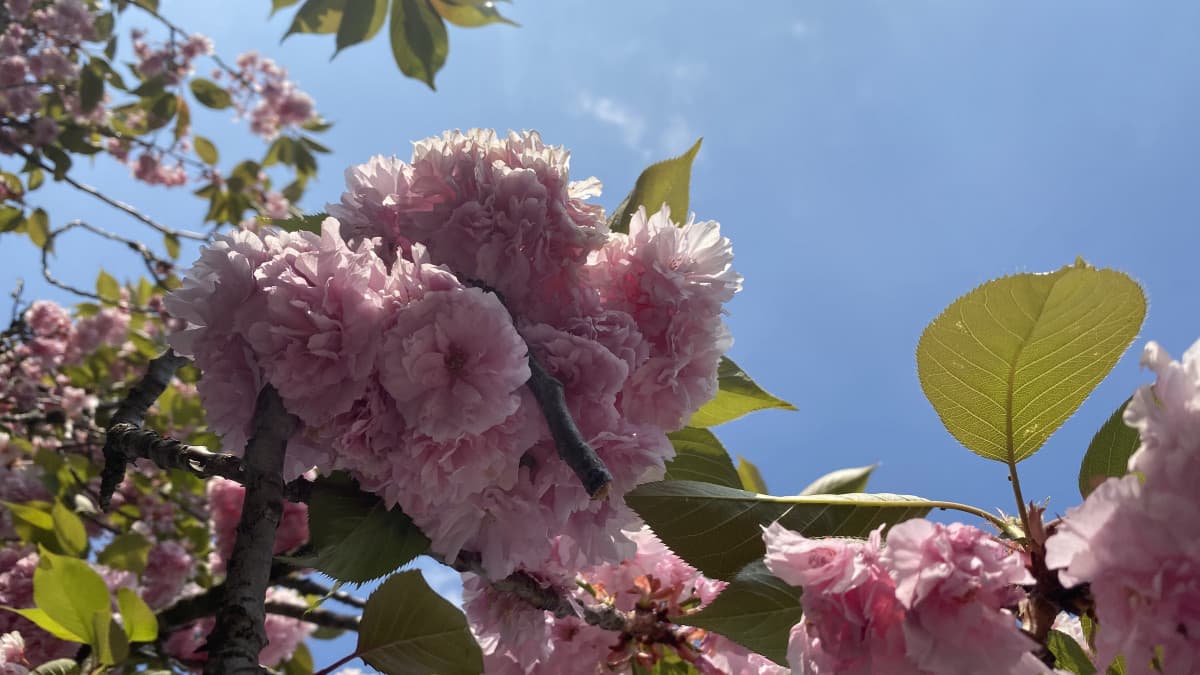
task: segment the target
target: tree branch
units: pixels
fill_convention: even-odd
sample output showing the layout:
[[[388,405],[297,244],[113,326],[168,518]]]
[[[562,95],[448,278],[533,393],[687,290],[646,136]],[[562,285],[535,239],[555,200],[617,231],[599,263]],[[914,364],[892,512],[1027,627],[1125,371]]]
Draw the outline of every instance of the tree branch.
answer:
[[[105,463],[101,476],[100,507],[107,510],[113,494],[124,478],[126,465],[134,456],[127,455],[111,433],[113,429],[126,424],[138,429],[143,422],[148,410],[169,385],[176,372],[187,360],[169,349],[161,355],[150,361],[145,376],[129,393],[119,406],[110,421],[110,433],[106,440],[103,452]]]
[[[299,419],[287,412],[277,391],[268,384],[259,394],[254,417],[254,432],[246,448],[244,466],[246,491],[234,548],[228,563],[223,604],[217,615],[216,625],[207,642],[210,657],[205,666],[206,675],[229,673],[262,673],[257,656],[268,640],[264,627],[266,591],[269,585],[276,529],[282,517],[284,487],[282,472],[287,442],[300,425]]]
[[[366,601],[358,597],[345,592],[332,589],[309,578],[288,576],[277,581],[277,585],[293,589],[303,594],[327,597],[346,605],[359,609],[365,609]]]
[[[265,606],[266,613],[285,616],[321,626],[343,630],[359,631],[360,617],[343,614],[320,608],[309,609],[305,607],[289,603],[267,602]]]
[[[607,496],[612,480],[611,474],[602,460],[591,446],[584,440],[567,407],[563,385],[546,370],[530,349],[528,357],[531,375],[527,385],[534,395],[549,427],[559,455],[574,472],[593,499],[603,499]]]

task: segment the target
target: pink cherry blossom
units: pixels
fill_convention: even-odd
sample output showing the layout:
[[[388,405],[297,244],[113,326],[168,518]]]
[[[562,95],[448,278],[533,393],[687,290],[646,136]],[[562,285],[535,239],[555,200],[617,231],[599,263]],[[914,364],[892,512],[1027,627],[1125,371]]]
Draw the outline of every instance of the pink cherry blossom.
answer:
[[[411,429],[437,440],[447,440],[467,434],[478,434],[499,423],[516,411],[520,398],[516,391],[528,380],[530,373],[526,357],[526,346],[513,327],[507,310],[494,295],[475,288],[431,292],[396,314],[394,322],[385,330],[381,350],[381,382],[395,400],[398,409]]]
[[[218,477],[210,478],[206,489],[211,515],[211,527],[214,538],[214,549],[211,563],[215,573],[223,573],[236,541],[236,529],[241,516],[246,487],[238,483]],[[276,533],[273,553],[280,554],[291,551],[306,543],[309,538],[307,505],[286,501]]]

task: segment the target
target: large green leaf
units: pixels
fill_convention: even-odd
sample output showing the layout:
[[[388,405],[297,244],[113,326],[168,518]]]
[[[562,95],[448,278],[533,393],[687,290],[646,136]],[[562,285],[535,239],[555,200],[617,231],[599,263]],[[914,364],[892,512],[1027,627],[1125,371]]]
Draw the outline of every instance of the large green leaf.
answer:
[[[689,480],[712,483],[735,488],[740,487],[739,476],[727,452],[715,435],[708,430],[691,427],[686,427],[668,435],[676,451],[676,457],[666,465],[666,480]]]
[[[688,217],[690,179],[692,163],[701,146],[702,139],[698,139],[688,151],[679,156],[658,162],[645,169],[638,178],[632,191],[618,206],[609,221],[610,230],[627,234],[632,216],[644,205],[649,216],[659,211],[664,203],[669,206],[672,218],[675,222],[685,222]]]
[[[397,65],[405,75],[424,82],[432,89],[436,89],[434,82],[436,74],[445,63],[449,49],[447,32],[442,18],[432,9],[427,0],[393,0],[389,30],[392,52]]]
[[[203,78],[193,78],[189,85],[191,90],[197,101],[209,108],[218,109],[229,108],[232,104],[232,98],[228,91],[211,81]]]
[[[79,635],[66,628],[50,617],[42,610],[38,608],[29,608],[19,609],[6,606],[0,606],[0,610],[6,610],[23,616],[48,633],[59,639],[74,642],[87,642],[87,636]]]
[[[39,563],[34,573],[33,590],[35,606],[67,630],[95,646],[97,613],[108,615],[111,601],[108,590],[102,578],[82,559],[57,555],[42,549]]]
[[[756,560],[741,570],[713,602],[696,614],[678,618],[679,622],[718,633],[782,665],[787,666],[787,649],[790,631],[800,620],[803,611],[800,601],[800,590],[787,584],[770,573],[761,560]]]
[[[912,518],[924,516],[931,508],[945,504],[911,496],[888,494],[858,494],[776,497],[705,483],[690,481],[661,481],[642,485],[626,495],[626,501],[670,549],[709,577],[730,580],[745,566],[765,555],[762,527],[778,520],[783,526],[809,537],[832,536],[863,537],[882,524],[893,524]]]
[[[800,495],[859,493],[865,491],[871,474],[879,465],[870,465],[868,466],[848,468],[833,471],[818,478],[800,492]]]
[[[336,40],[336,53],[346,48],[368,40],[375,36],[382,27],[387,15],[388,0],[357,0],[346,5],[345,11],[337,31]]]
[[[55,534],[61,550],[69,556],[82,556],[88,549],[88,536],[81,518],[60,502],[56,500],[53,505],[51,511]]]
[[[1137,430],[1125,424],[1123,415],[1131,399],[1127,399],[1108,419],[1097,432],[1090,443],[1081,464],[1078,482],[1080,493],[1085,498],[1102,482],[1109,477],[1117,477],[1125,475],[1128,471],[1128,460],[1140,445],[1140,436]]]
[[[354,583],[363,583],[388,574],[427,550],[430,542],[403,512],[396,508],[389,510],[377,496],[362,491],[348,478],[340,474],[318,480],[314,485],[308,503],[310,543],[316,551],[315,555],[296,561],[320,571],[339,581]]]
[[[285,34],[285,38],[295,33],[316,34],[329,34],[338,31],[348,0],[307,0],[297,12],[290,27]],[[365,0],[355,0],[355,4],[362,4]]]
[[[722,357],[718,370],[718,379],[719,389],[717,395],[694,414],[689,422],[690,426],[705,428],[715,426],[736,419],[756,410],[775,408],[787,410],[796,410],[795,406],[766,392],[743,370],[737,364],[727,357]]]
[[[1043,274],[1019,274],[988,282],[954,302],[924,330],[917,349],[918,373],[923,390],[950,433],[966,447],[983,457],[1014,464],[1032,455],[1078,407],[1115,364],[1137,334],[1147,307],[1141,287],[1124,273],[1092,267],[1081,260],[1056,272]]]
[[[420,675],[436,673],[443,675],[476,675],[483,672],[482,654],[467,625],[466,619],[461,611],[430,588],[418,570],[409,570],[392,576],[370,596],[364,609],[360,626],[356,654],[370,665],[391,675]]]

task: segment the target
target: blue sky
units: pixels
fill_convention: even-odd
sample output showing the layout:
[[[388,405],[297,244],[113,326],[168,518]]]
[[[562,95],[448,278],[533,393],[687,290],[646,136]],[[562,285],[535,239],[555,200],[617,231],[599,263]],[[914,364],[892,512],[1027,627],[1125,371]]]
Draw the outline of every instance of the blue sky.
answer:
[[[435,93],[397,73],[384,40],[352,48],[331,62],[332,38],[297,36],[278,44],[290,18],[268,20],[266,0],[165,1],[163,10],[179,23],[212,36],[223,55],[255,48],[283,62],[335,126],[322,141],[334,149],[303,205],[312,212],[341,194],[341,169],[378,153],[408,155],[411,141],[457,127],[528,128],[573,151],[573,176],[598,176],[608,187],[601,202],[614,207],[646,164],[686,148],[698,135],[706,138],[694,171],[691,206],[700,218],[718,220],[733,243],[746,288],[730,307],[734,359],[774,393],[795,403],[800,411],[760,413],[717,429],[730,451],[757,461],[775,494],[794,492],[828,469],[881,462],[871,488],[1014,510],[1004,466],[970,454],[945,431],[919,389],[913,352],[923,327],[957,296],[998,275],[1053,270],[1081,255],[1095,265],[1123,270],[1143,282],[1152,303],[1142,336],[1083,408],[1020,471],[1028,499],[1050,498],[1052,514],[1077,503],[1076,468],[1092,434],[1119,403],[1149,377],[1136,366],[1142,343],[1154,338],[1177,356],[1200,335],[1196,257],[1200,250],[1200,82],[1194,26],[1200,24],[1200,4],[1189,2],[1122,3],[1093,0],[1019,4],[934,1],[703,3],[678,0],[520,1],[503,8],[522,28],[451,29],[451,54]],[[102,159],[81,175],[177,227],[198,227],[199,203],[187,194],[132,186],[123,168]],[[25,275],[33,295],[46,296],[25,244],[4,238],[0,255],[0,285]],[[90,283],[104,247],[63,244],[62,276]],[[223,114],[196,115],[198,127],[233,158],[236,143],[255,143]],[[104,207],[55,191],[54,223],[81,216],[116,227]],[[135,260],[114,256],[108,267],[136,275]]]

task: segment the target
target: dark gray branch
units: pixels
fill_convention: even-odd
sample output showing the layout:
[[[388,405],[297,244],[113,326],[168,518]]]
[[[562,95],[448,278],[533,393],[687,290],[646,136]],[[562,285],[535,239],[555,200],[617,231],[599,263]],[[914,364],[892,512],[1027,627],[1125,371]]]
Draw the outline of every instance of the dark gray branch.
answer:
[[[559,455],[573,471],[593,499],[603,499],[607,496],[612,480],[611,474],[602,460],[591,446],[586,442],[571,416],[565,399],[563,385],[546,370],[530,349],[528,357],[531,375],[527,385],[533,394],[548,424]]]
[[[306,607],[288,603],[268,602],[265,605],[265,611],[270,614],[285,616],[321,626],[343,630],[358,631],[360,622],[359,617],[337,613],[326,609],[318,608],[310,610]]]
[[[259,394],[254,417],[254,432],[246,448],[244,466],[246,491],[234,548],[228,563],[223,604],[217,615],[216,625],[207,642],[208,660],[205,667],[206,675],[229,673],[264,673],[258,663],[258,654],[267,642],[264,625],[266,592],[269,585],[276,529],[282,517],[284,484],[282,474],[287,441],[299,427],[299,420],[287,412],[277,391],[268,384]]]
[[[366,601],[358,597],[342,591],[334,590],[309,578],[301,577],[287,577],[276,581],[277,585],[293,589],[302,594],[327,597],[344,604],[359,609],[365,609]]]
[[[136,428],[141,426],[149,409],[169,385],[176,372],[187,360],[168,349],[165,353],[150,361],[145,375],[139,383],[133,387],[114,413],[110,422],[110,430],[126,424]],[[111,434],[106,440],[103,452],[105,463],[101,476],[100,507],[107,510],[113,493],[124,478],[126,465],[134,456],[127,456]]]

